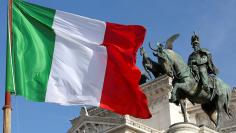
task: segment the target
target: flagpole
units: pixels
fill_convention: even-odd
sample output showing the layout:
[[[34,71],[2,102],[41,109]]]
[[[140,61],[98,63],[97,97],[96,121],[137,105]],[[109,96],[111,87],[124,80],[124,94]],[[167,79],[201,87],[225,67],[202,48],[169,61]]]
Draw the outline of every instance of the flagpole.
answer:
[[[10,92],[7,92],[6,90],[5,95],[5,105],[3,107],[3,133],[11,133],[11,113],[12,109],[11,104],[11,96]],[[9,33],[8,33],[10,37],[9,36],[9,41],[8,45],[11,45],[12,39],[12,0],[8,0],[8,26],[9,30],[8,28]]]
[[[9,92],[6,92],[5,95],[5,104],[3,108],[3,133],[11,133],[11,109],[12,111],[11,104],[11,96]]]

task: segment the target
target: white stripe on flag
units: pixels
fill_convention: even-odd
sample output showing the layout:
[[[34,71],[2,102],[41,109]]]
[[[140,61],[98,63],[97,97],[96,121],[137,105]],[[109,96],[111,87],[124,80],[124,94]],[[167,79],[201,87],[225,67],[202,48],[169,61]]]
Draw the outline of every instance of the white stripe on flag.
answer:
[[[54,52],[51,70],[48,83],[45,101],[57,103],[65,105],[86,104],[97,106],[99,106],[104,80],[105,73],[107,62],[107,52],[105,47],[101,45],[103,41],[106,27],[106,23],[101,21],[96,20],[60,11],[57,11],[54,19],[53,28],[55,30],[56,36]]]

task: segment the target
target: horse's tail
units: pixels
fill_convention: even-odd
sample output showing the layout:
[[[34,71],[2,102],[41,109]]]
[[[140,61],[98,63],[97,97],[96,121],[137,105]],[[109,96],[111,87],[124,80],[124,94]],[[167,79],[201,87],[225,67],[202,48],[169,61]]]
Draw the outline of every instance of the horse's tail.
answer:
[[[233,116],[229,107],[230,102],[231,98],[231,91],[235,90],[236,89],[234,86],[233,90],[229,89],[228,90],[227,94],[226,95],[226,100],[224,105],[224,109],[229,118],[232,119],[233,117]]]

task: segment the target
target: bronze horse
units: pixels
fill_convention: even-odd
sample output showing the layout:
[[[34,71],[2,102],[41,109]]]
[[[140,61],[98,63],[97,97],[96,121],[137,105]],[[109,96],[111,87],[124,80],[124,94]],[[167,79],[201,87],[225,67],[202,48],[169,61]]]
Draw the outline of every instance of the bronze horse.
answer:
[[[163,74],[163,73],[162,69],[161,69],[159,64],[151,59],[147,54],[142,46],[140,49],[140,54],[143,58],[142,60],[142,64],[145,70],[148,74],[148,75],[150,78],[150,80],[152,76],[151,76],[150,72],[152,73],[155,78],[156,78],[161,75]]]
[[[196,81],[189,67],[184,61],[182,57],[174,51],[172,50],[172,46],[170,47],[164,48],[160,46],[156,49],[150,48],[155,51],[154,52],[158,59],[158,62],[162,67],[167,75],[173,78],[173,88],[176,92],[177,101],[175,101],[176,104],[180,104],[181,106],[182,112],[184,116],[184,121],[187,122],[187,118],[186,114],[185,103],[184,101],[187,97],[193,104],[196,103],[201,104],[201,106],[204,112],[208,115],[210,119],[215,125],[217,130],[219,130],[220,129],[222,114],[224,110],[229,117],[230,118],[232,116],[229,109],[229,105],[231,97],[231,91],[232,91],[228,84],[227,84],[217,77],[215,77],[217,83],[213,85],[213,82],[210,83],[210,87],[216,87],[212,89],[217,89],[217,94],[215,95],[214,96],[212,100],[210,100],[211,98],[211,94],[210,94],[200,87],[202,86]],[[208,78],[212,78],[211,76]]]

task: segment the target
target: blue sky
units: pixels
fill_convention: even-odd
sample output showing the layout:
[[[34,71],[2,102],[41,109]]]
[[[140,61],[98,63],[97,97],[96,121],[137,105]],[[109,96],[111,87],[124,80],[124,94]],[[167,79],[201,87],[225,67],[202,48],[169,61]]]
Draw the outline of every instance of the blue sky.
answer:
[[[225,1],[217,0],[203,0],[199,1],[195,0],[183,0],[179,1],[167,0],[102,0],[82,0],[78,1],[72,0],[26,0],[30,2],[48,7],[73,13],[92,18],[112,22],[126,24],[137,24],[145,26],[147,30],[144,46],[149,55],[155,60],[147,45],[149,41],[154,45],[158,41],[163,42],[170,36],[175,33],[180,33],[180,38],[174,43],[174,50],[181,54],[186,61],[192,50],[190,43],[191,36],[194,30],[200,35],[201,46],[209,49],[212,53],[214,62],[220,71],[220,77],[231,86],[236,86],[236,71],[235,73],[236,63],[236,0],[230,0]],[[13,108],[12,119],[12,133],[64,133],[71,127],[69,120],[79,115],[80,106],[73,106],[67,107],[53,104],[30,102],[21,97],[12,96],[12,104]],[[7,28],[6,24],[7,18],[7,0],[1,0],[0,3],[0,106],[3,106],[4,101],[5,71],[5,57]],[[138,52],[137,57],[137,64],[142,70],[141,59]],[[2,112],[1,110],[0,119],[0,131],[2,128]]]

